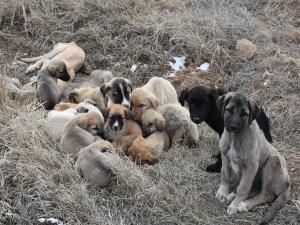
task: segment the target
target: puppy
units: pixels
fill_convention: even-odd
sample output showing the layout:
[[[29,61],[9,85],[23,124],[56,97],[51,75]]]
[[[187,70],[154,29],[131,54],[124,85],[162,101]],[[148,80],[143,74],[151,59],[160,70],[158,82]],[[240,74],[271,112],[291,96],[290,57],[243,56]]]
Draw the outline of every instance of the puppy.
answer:
[[[158,161],[159,158],[163,151],[167,151],[169,149],[170,145],[170,139],[167,133],[164,131],[160,132],[158,131],[145,138],[142,136],[137,137],[133,142],[131,146],[128,148],[127,155],[133,157],[135,161],[139,162],[141,164],[153,164]]]
[[[49,71],[50,73],[56,71],[61,71],[61,68],[65,67],[69,78],[69,81],[73,81],[75,77],[76,72],[81,68],[84,62],[85,58],[85,54],[83,50],[73,42],[68,43],[60,43],[56,44],[52,50],[48,53],[44,55],[32,58],[21,58],[20,60],[27,63],[36,62],[27,68],[26,75],[40,69]],[[58,86],[62,87],[64,84],[63,82]]]
[[[111,71],[98,70],[94,70],[86,81],[83,82],[81,86],[82,88],[87,87],[100,87],[104,84],[107,83],[114,78],[114,77]]]
[[[99,87],[92,88],[90,87],[83,87],[81,88],[76,88],[70,93],[67,100],[73,103],[78,103],[82,102],[87,99],[89,99],[95,102],[95,104],[103,113],[106,107],[106,102],[101,92],[100,91]]]
[[[159,106],[156,110],[152,109],[147,109],[142,115],[142,119],[141,119],[143,131],[147,135],[151,134],[156,131],[166,131],[170,138],[172,145],[173,143],[185,140],[188,146],[194,146],[197,142],[199,140],[199,136],[196,124],[191,121],[190,116],[187,110],[183,107],[178,104],[166,104]]]
[[[162,78],[156,77],[152,77],[143,87],[137,88],[132,92],[131,97],[131,104],[130,108],[134,115],[136,120],[140,120],[143,112],[148,108],[152,108],[156,109],[160,104],[173,103],[178,103],[176,91],[170,82]]]
[[[137,137],[142,135],[142,133],[141,129],[138,124],[134,121],[130,120],[128,120],[129,113],[129,109],[122,105],[118,104],[112,104],[107,110],[107,118],[106,123],[104,128],[105,134],[106,139],[113,142],[113,144],[117,147],[122,147],[123,152],[126,152],[128,148]]]
[[[56,64],[54,65],[49,66],[44,69],[40,71],[39,72],[37,76],[37,96],[39,99],[44,109],[49,110],[53,109],[55,105],[59,102],[59,98],[61,94],[61,89],[58,85],[58,79],[65,81],[71,80],[70,79],[70,77],[67,71],[67,69],[64,63],[60,61],[53,61],[51,62]]]
[[[116,77],[112,79],[107,83],[103,84],[100,88],[101,92],[103,96],[108,98],[108,102],[107,106],[109,107],[113,104],[120,104],[125,106],[128,107],[130,106],[130,95],[132,91],[132,86],[131,81],[125,78],[120,77]]]
[[[111,143],[107,141],[103,140],[99,140],[83,148],[79,151],[77,160],[75,164],[75,168],[81,176],[85,178],[90,182],[95,185],[102,187],[106,187],[110,185],[114,176],[110,168],[113,155],[111,154],[115,150]]]
[[[219,111],[217,107],[216,101],[218,97],[223,95],[227,93],[224,89],[220,88],[210,88],[201,86],[197,86],[189,90],[190,89],[186,89],[182,91],[179,97],[179,102],[183,107],[186,101],[188,104],[191,119],[194,123],[199,124],[204,121],[214,130],[221,136],[224,130],[224,122]],[[259,115],[256,119],[259,126],[263,131],[268,141],[272,143],[272,139],[270,131],[270,123],[268,118],[263,110],[261,110]],[[217,162],[207,167],[205,171],[212,172],[220,172],[222,164],[220,152],[217,156]]]
[[[222,118],[224,118],[225,129],[220,140],[219,145],[222,157],[221,184],[216,194],[216,198],[223,202],[225,199],[229,200],[233,200],[227,210],[229,215],[250,210],[257,205],[276,199],[265,216],[261,224],[268,224],[274,217],[277,211],[284,206],[289,194],[289,183],[290,183],[285,160],[271,144],[266,139],[259,127],[255,119],[260,113],[257,105],[250,103],[244,95],[236,92],[230,92],[219,98],[217,102]],[[256,196],[248,200],[247,198],[256,177],[261,183],[261,192]],[[240,180],[235,194],[230,192],[231,171],[238,176]]]
[[[63,102],[56,104],[54,108],[54,110],[59,111],[63,111],[67,109],[74,108],[75,108],[79,105],[78,104],[67,102]]]
[[[60,146],[62,147],[63,151],[70,154],[74,156],[78,153],[81,148],[87,146],[92,143],[96,141],[97,139],[96,135],[103,135],[104,120],[99,114],[94,112],[91,112],[84,115],[76,117],[69,122],[64,129],[64,133],[60,142]]]
[[[77,116],[85,114],[89,112],[94,112],[98,114],[101,118],[103,120],[104,120],[103,116],[99,109],[89,100],[85,100],[85,101],[78,104],[75,108],[71,108],[63,111],[51,110],[48,114],[46,120],[46,124],[49,129],[50,135],[60,139],[62,136],[64,132],[64,130],[68,122],[73,119]]]

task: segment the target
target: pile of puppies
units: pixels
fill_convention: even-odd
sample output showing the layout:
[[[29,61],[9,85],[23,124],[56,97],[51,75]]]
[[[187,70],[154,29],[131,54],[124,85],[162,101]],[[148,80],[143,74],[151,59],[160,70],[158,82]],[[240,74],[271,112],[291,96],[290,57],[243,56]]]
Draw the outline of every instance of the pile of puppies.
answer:
[[[223,202],[227,201],[231,202],[227,210],[228,214],[247,211],[262,203],[275,200],[261,224],[267,224],[274,218],[275,214],[286,202],[289,192],[289,177],[287,172],[285,160],[272,145],[272,138],[270,132],[269,120],[264,111],[242,94],[235,92],[227,92],[219,88],[210,88],[199,86],[181,91],[178,102],[176,91],[170,82],[158,77],[154,77],[143,86],[133,90],[130,80],[120,77],[113,77],[109,71],[94,71],[88,80],[81,83],[70,83],[74,78],[76,73],[82,65],[85,57],[82,49],[73,43],[61,43],[55,46],[51,52],[43,56],[22,60],[28,62],[38,61],[33,65],[27,68],[27,73],[40,68],[37,81],[37,94],[45,109],[55,109],[49,112],[47,121],[52,133],[60,138],[60,145],[65,152],[72,155],[76,160],[75,167],[82,176],[102,187],[109,185],[113,175],[111,170],[112,154],[118,148],[139,163],[153,164],[157,161],[163,152],[168,150],[174,143],[184,143],[191,147],[197,143],[199,136],[196,125],[204,121],[219,134],[221,139],[219,143],[220,151],[216,163],[205,168],[209,172],[221,172],[221,183],[215,197]],[[261,186],[259,194],[253,198],[247,199],[252,186],[256,186],[257,182]],[[231,185],[231,179],[234,174],[238,179],[238,186]],[[183,106],[187,101],[189,110]],[[64,84],[61,80],[70,82]]]

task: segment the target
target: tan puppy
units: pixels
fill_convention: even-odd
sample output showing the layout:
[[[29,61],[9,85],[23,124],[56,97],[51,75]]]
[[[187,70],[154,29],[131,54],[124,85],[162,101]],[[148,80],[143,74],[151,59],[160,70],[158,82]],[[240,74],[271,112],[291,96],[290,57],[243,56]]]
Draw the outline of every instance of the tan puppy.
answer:
[[[134,115],[136,120],[140,120],[142,114],[146,109],[151,108],[156,109],[160,104],[173,103],[178,103],[176,91],[170,82],[162,78],[156,77],[152,77],[143,87],[137,88],[132,92],[131,97],[131,101],[130,108]]]
[[[166,131],[170,138],[173,145],[175,142],[186,141],[187,146],[194,146],[197,142],[199,138],[198,130],[197,129],[197,125],[191,121],[189,113],[187,109],[178,104],[166,104],[158,106],[156,110],[152,108],[146,110],[142,115],[141,121],[143,130],[147,135],[151,134],[156,131]]]
[[[104,121],[99,114],[94,112],[91,112],[84,115],[75,118],[70,121],[65,128],[64,133],[60,142],[60,144],[64,152],[68,153],[74,156],[78,153],[81,148],[86,146],[98,140],[96,135],[102,135],[103,131]]]
[[[99,87],[92,88],[90,87],[87,87],[83,88],[77,88],[72,91],[69,95],[67,100],[73,103],[78,103],[82,102],[87,99],[89,99],[95,102],[95,104],[103,113],[105,108],[106,102],[101,92]]]
[[[78,104],[67,102],[63,102],[56,104],[54,108],[54,110],[59,111],[63,111],[67,109],[74,108],[75,108],[79,105]]]
[[[153,164],[158,161],[159,158],[163,151],[167,151],[169,149],[170,145],[170,139],[168,135],[165,131],[162,132],[155,132],[146,138],[143,138],[143,136],[140,136],[134,140],[132,144],[128,149],[129,150],[125,153],[128,155],[133,157],[135,161],[136,161],[142,164]]]
[[[107,187],[111,183],[114,176],[110,168],[113,155],[111,154],[115,150],[113,146],[110,142],[103,140],[99,140],[83,148],[79,151],[77,160],[75,164],[75,167],[79,174],[93,184],[102,187]]]
[[[132,144],[133,140],[142,135],[142,133],[141,129],[138,124],[134,121],[128,120],[129,110],[129,109],[124,106],[120,104],[112,104],[107,110],[107,118],[106,123],[104,129],[105,132],[105,136],[108,140],[112,141],[114,145],[118,147],[122,147],[122,151],[126,152],[128,148]]]
[[[225,129],[219,143],[222,158],[221,181],[220,186],[216,194],[216,198],[223,202],[227,200],[232,202],[228,207],[227,212],[230,215],[240,212],[248,211],[258,205],[266,202],[275,200],[263,220],[261,224],[268,224],[274,218],[277,211],[283,207],[288,198],[289,192],[289,184],[290,182],[285,160],[266,138],[260,129],[255,119],[259,115],[260,111],[258,106],[252,103],[242,94],[235,92],[230,92],[225,95],[220,97],[217,102],[220,111],[224,119]],[[252,186],[254,185],[257,178],[261,183],[261,192],[253,198],[247,199]],[[235,174],[240,180],[236,190],[236,195],[231,189],[231,174]]]
[[[68,43],[60,43],[56,44],[52,50],[48,53],[44,55],[32,58],[21,58],[20,60],[27,63],[36,62],[27,68],[26,75],[40,69],[41,71],[46,69],[50,71],[59,69],[57,66],[61,63],[65,65],[68,74],[70,78],[69,81],[73,81],[75,77],[76,72],[81,68],[84,62],[85,58],[85,54],[83,50],[73,42]],[[61,82],[58,86],[63,86],[65,82]]]

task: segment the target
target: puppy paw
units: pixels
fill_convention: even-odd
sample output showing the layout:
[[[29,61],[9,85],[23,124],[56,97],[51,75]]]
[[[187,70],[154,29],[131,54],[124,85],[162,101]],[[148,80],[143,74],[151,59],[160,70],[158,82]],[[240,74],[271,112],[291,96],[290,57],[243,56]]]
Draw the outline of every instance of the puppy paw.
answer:
[[[28,67],[25,72],[25,75],[27,75],[37,70],[39,68],[33,65],[32,65]]]
[[[235,196],[235,194],[236,193],[232,192],[226,196],[226,200],[229,202],[232,202]]]
[[[229,188],[230,190],[229,186],[223,185],[221,184],[217,192],[215,197],[220,201],[223,202],[225,202],[227,197],[229,193]]]
[[[248,202],[243,201],[239,203],[238,207],[238,211],[241,212],[248,212],[250,208],[249,207],[247,203]]]
[[[233,215],[237,213],[238,211],[237,207],[235,205],[231,204],[230,204],[227,209],[228,216],[229,215]]]

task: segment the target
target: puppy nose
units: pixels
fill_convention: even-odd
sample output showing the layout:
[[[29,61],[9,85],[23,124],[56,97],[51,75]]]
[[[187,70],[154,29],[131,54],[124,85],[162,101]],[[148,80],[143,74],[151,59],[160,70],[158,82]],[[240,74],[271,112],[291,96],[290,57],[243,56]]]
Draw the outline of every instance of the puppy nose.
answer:
[[[230,125],[230,130],[234,132],[237,131],[237,126],[235,125]]]
[[[201,122],[200,119],[201,118],[195,117],[192,119],[194,123],[200,123]]]

